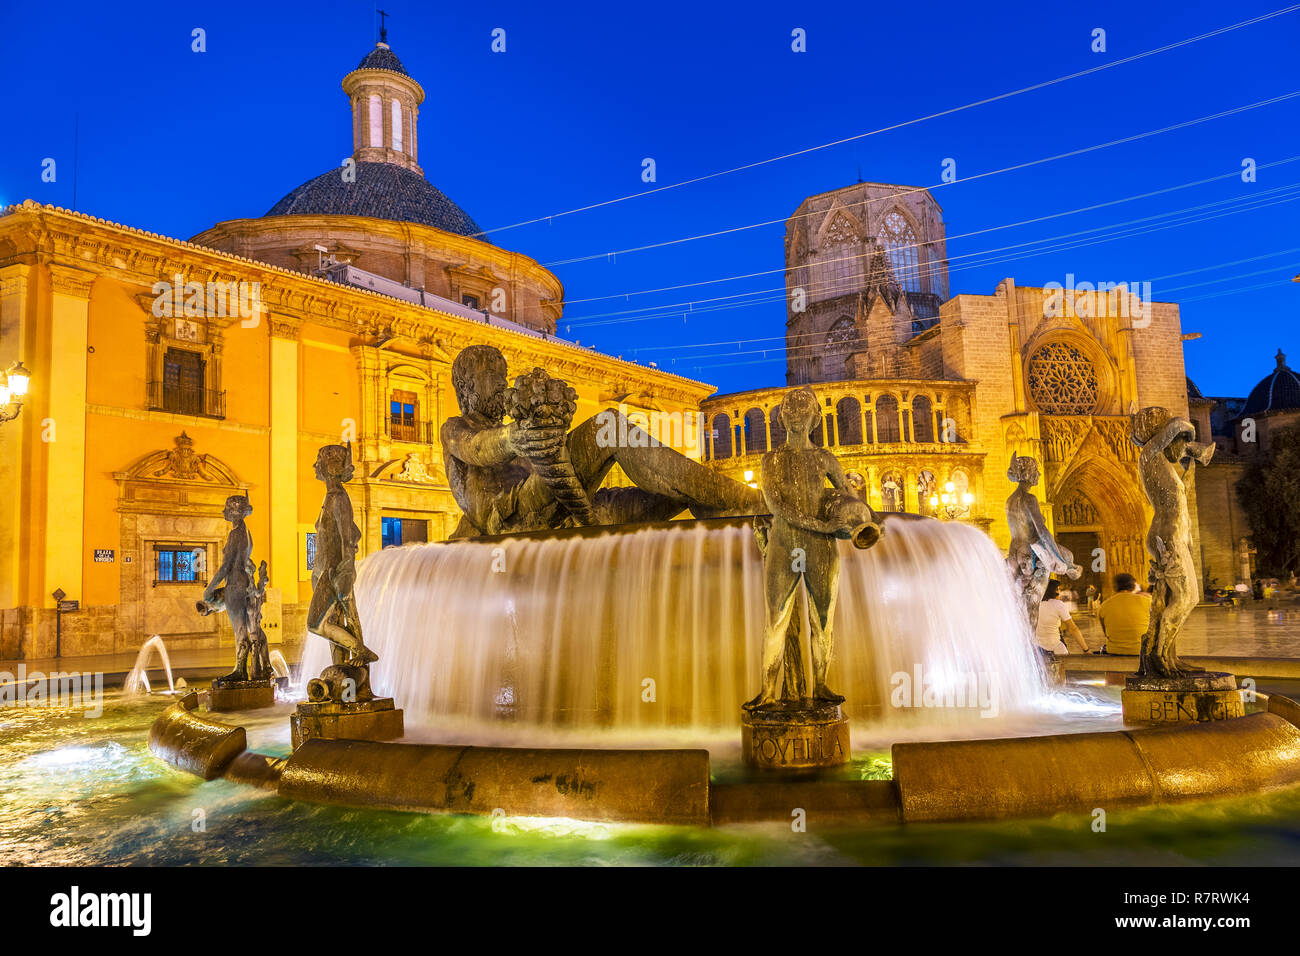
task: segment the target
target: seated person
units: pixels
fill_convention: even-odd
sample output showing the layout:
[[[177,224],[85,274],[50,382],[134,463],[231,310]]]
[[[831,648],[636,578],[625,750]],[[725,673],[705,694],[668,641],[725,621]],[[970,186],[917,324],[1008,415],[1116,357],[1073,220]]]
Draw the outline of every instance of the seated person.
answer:
[[[1131,574],[1121,573],[1114,577],[1116,593],[1101,603],[1098,614],[1107,641],[1102,652],[1112,655],[1138,655],[1141,650],[1141,641],[1149,626],[1151,598],[1149,594],[1138,593],[1136,579]]]
[[[1040,607],[1036,637],[1038,645],[1044,650],[1057,654],[1066,654],[1071,653],[1062,639],[1061,632],[1063,627],[1068,636],[1072,637],[1083,653],[1088,653],[1087,643],[1073,620],[1068,607],[1058,596],[1061,582],[1055,578],[1048,582]]]

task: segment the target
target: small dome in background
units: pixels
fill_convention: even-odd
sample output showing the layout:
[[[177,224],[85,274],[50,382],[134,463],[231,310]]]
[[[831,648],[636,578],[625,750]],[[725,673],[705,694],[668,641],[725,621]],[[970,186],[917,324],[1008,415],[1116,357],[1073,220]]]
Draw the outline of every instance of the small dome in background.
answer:
[[[1241,412],[1242,417],[1275,411],[1300,409],[1300,377],[1286,365],[1286,355],[1279,349],[1276,356],[1276,368],[1252,389]]]

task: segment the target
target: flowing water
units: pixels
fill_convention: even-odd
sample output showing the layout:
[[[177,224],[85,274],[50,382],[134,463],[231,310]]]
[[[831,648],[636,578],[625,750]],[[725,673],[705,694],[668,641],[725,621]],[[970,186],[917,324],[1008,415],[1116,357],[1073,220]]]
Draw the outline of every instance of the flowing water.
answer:
[[[176,689],[168,653],[164,643],[159,635],[155,635],[142,645],[134,665],[125,682],[125,689],[128,694],[148,694],[152,692],[146,669],[151,653],[156,654],[164,670],[170,692],[174,693]]]
[[[674,526],[599,534],[440,543],[387,549],[364,559],[356,589],[367,644],[380,655],[371,675],[377,691],[400,700],[408,723],[447,726],[449,721],[503,722],[543,731],[570,729],[734,731],[740,704],[758,690],[764,607],[761,557],[748,524],[684,523]],[[830,686],[847,697],[846,712],[856,723],[902,731],[970,728],[986,735],[995,733],[994,724],[1042,710],[1046,694],[1041,668],[1009,581],[1004,560],[990,539],[974,527],[931,520],[891,520],[879,545],[865,552],[841,541],[841,575]],[[329,662],[325,641],[310,639],[302,672],[315,674]]]

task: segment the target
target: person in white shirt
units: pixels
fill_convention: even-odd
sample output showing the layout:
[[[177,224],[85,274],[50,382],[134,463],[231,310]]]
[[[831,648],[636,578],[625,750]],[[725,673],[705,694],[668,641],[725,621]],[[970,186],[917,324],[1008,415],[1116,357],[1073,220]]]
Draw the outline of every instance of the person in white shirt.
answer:
[[[1071,653],[1062,638],[1062,628],[1074,640],[1084,653],[1088,653],[1088,646],[1077,626],[1071,618],[1070,610],[1064,602],[1059,599],[1060,581],[1053,579],[1048,582],[1040,607],[1036,638],[1040,647],[1047,651],[1058,654],[1066,654]]]

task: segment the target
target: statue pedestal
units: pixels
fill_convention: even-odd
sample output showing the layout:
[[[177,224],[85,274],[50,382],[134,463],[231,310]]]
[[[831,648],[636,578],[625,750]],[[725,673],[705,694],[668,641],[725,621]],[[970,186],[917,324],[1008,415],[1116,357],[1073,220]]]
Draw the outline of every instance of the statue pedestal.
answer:
[[[225,712],[258,709],[272,707],[275,702],[275,683],[274,679],[239,681],[220,681],[214,681],[209,691],[207,708],[209,712]]]
[[[837,766],[850,762],[849,724],[839,705],[808,699],[780,703],[774,707],[742,712],[742,755],[745,763],[758,768],[776,770],[802,770]]]
[[[1207,672],[1178,677],[1159,677],[1129,676],[1121,694],[1124,723],[1188,723],[1227,719],[1244,716],[1244,703],[1234,675],[1220,672]]]
[[[313,738],[382,741],[398,739],[404,735],[403,710],[395,709],[393,698],[375,698],[367,701],[347,703],[329,700],[317,702],[307,701],[299,702],[297,712],[290,717],[293,750],[297,750],[305,741]]]

